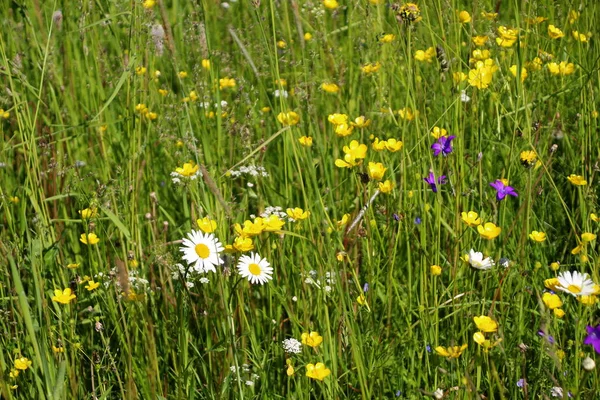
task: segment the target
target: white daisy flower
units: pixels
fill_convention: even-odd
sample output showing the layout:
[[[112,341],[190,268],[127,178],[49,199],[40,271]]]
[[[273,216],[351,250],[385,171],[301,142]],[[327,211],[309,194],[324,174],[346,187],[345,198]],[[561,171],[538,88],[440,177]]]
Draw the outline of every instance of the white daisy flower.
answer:
[[[260,257],[260,255],[252,252],[250,256],[246,255],[241,256],[237,264],[237,268],[241,276],[248,279],[252,284],[263,284],[272,279],[272,275],[273,269],[267,260]]]
[[[586,296],[595,294],[596,290],[594,282],[589,278],[588,274],[584,273],[583,274],[577,271],[570,272],[568,271],[564,271],[559,274],[558,278],[559,284],[555,287],[558,289],[574,296]]]
[[[494,265],[494,261],[489,257],[484,259],[482,252],[475,252],[472,248],[469,252],[468,257],[469,264],[474,268],[481,270],[486,270],[491,269]]]
[[[194,264],[192,268],[198,273],[205,273],[209,271],[216,272],[215,266],[223,264],[223,260],[219,258],[219,252],[223,251],[224,248],[217,238],[212,234],[204,234],[200,231],[191,230],[193,231],[187,235],[189,239],[185,238],[182,240],[183,246],[179,250],[184,253],[183,258],[190,265]]]

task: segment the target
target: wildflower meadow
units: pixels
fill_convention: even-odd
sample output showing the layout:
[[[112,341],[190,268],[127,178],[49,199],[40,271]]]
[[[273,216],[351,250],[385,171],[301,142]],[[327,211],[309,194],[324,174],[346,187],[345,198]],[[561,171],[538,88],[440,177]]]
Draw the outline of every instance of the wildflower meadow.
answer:
[[[600,399],[600,304],[600,183],[600,3],[594,0],[424,0],[413,3],[382,0],[146,0],[116,1],[14,0],[0,6],[0,330],[0,399],[480,399]]]

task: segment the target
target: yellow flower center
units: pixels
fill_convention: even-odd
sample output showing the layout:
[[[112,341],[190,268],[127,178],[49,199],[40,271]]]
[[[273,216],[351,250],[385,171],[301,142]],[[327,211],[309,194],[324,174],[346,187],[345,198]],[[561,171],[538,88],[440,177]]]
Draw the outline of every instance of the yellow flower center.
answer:
[[[256,276],[260,275],[262,270],[261,271],[261,267],[257,264],[255,263],[251,263],[248,268],[250,273]]]
[[[195,251],[198,256],[203,259],[205,259],[209,257],[210,253],[209,247],[204,244],[197,244],[195,247]]]
[[[579,286],[575,285],[569,285],[566,289],[572,293],[577,294],[581,292],[581,288]]]

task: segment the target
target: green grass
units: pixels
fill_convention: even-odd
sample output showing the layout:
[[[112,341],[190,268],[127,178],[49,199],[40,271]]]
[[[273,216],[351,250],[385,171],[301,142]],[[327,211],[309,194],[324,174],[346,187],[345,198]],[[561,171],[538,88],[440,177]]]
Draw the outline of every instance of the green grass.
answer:
[[[440,388],[447,399],[546,399],[557,386],[583,400],[600,396],[598,373],[582,368],[585,357],[597,358],[592,346],[583,344],[587,326],[599,324],[598,304],[587,305],[558,290],[565,316],[558,318],[543,302],[544,281],[566,271],[581,271],[600,283],[597,240],[587,241],[581,253],[571,254],[585,232],[598,233],[598,173],[599,6],[594,2],[441,1],[419,2],[421,21],[404,23],[396,6],[365,1],[341,2],[334,11],[315,1],[194,2],[168,0],[147,9],[140,2],[72,2],[22,0],[0,8],[0,109],[0,201],[0,398],[37,399],[288,399],[429,398]],[[222,253],[223,265],[204,275],[178,276],[182,241],[204,216],[217,222],[215,234],[223,245],[234,243],[236,227],[273,206],[310,210],[308,218],[253,237],[254,250],[271,263],[274,278],[265,285],[252,285],[236,271],[240,253]],[[453,73],[476,71],[471,58],[476,34],[490,36],[485,46],[497,68],[487,89],[453,81]],[[327,117],[335,112],[370,119],[372,124],[339,138]],[[498,237],[488,241],[461,220],[462,211],[472,211],[503,229]],[[281,341],[315,330],[324,338],[318,347],[303,346],[301,354],[286,354]],[[493,346],[488,352],[474,341],[475,316],[487,315],[498,322],[498,332],[484,334]],[[335,167],[352,139],[369,146],[363,162],[351,168]],[[382,162],[394,190],[376,195],[377,181],[364,179],[369,162]],[[431,131],[437,126],[456,136],[449,156],[433,156]],[[482,252],[497,263],[490,271],[475,270],[462,258],[471,249]],[[174,184],[172,172],[191,161],[200,166],[201,176]],[[441,45],[450,70],[441,73],[441,56],[422,63],[413,54]],[[519,195],[498,201],[490,182],[507,178]],[[515,44],[507,49],[496,44],[500,25],[520,29]],[[321,381],[306,377],[306,364],[323,362],[332,373]],[[401,151],[374,151],[374,138],[402,140]],[[437,355],[435,347],[469,345],[456,360]],[[54,290],[72,287],[77,297],[68,304],[53,301]],[[431,172],[448,177],[435,194],[423,180]],[[554,76],[551,63],[573,62],[573,74]],[[300,116],[297,125],[283,126],[276,116],[291,110]],[[530,167],[522,166],[520,153],[532,149],[540,162]],[[235,175],[245,166],[263,167],[268,176]],[[512,66],[528,68],[523,83],[509,72]],[[579,187],[566,180],[571,173],[585,177],[587,184]],[[539,244],[527,236],[534,230],[547,233],[547,240]],[[101,242],[86,246],[79,237],[94,232]],[[32,362],[28,368],[10,376],[23,356]],[[565,37],[550,39],[548,25],[560,28]],[[339,84],[339,93],[324,92],[321,83]],[[94,207],[98,214],[84,220],[78,211]],[[361,67],[379,62],[382,68],[368,75]],[[419,112],[409,121],[397,111],[406,108]],[[235,78],[235,88],[219,87],[222,78]],[[459,10],[469,11],[472,21],[460,24]],[[590,36],[586,43],[574,39],[573,30]],[[312,148],[299,144],[301,136],[313,137]],[[383,33],[396,35],[390,44],[379,41]],[[92,292],[85,288],[90,279],[102,284]],[[536,56],[544,63],[538,71],[530,66]],[[440,265],[441,276],[432,275],[430,266]],[[554,337],[552,344],[537,332],[541,330]],[[481,15],[496,10],[493,21]],[[471,98],[461,102],[461,90]]]

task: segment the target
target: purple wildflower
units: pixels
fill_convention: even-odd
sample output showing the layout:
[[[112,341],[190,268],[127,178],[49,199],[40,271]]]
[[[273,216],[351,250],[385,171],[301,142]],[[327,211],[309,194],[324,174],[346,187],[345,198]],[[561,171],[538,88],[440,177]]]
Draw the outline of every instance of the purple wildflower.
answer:
[[[419,225],[420,225],[422,221],[420,217],[416,216],[418,217],[415,217],[414,222],[414,224]]]
[[[503,199],[508,195],[515,197],[518,197],[518,195],[514,188],[510,186],[506,185],[500,180],[496,180],[495,182],[489,184],[497,191],[497,192],[496,196],[499,201]]]
[[[588,334],[583,343],[587,345],[592,345],[597,353],[600,353],[600,325],[599,325],[595,327],[591,326],[587,326],[586,329]]]
[[[527,384],[525,380],[525,379],[522,378],[518,380],[516,384],[519,388],[523,388]]]
[[[434,193],[437,193],[437,189],[436,180],[434,175],[431,171],[426,179],[424,177],[424,181],[429,184],[431,188]],[[443,175],[437,178],[437,184],[441,184],[445,183],[446,176],[444,175]]]
[[[542,330],[540,330],[536,333],[539,335],[543,337],[547,340],[549,344],[553,344],[555,343],[555,339],[550,335],[546,333]]]
[[[366,293],[368,292],[369,288],[369,284],[367,283],[366,282],[363,286],[363,292]]]
[[[395,221],[400,221],[400,216],[396,213],[395,214],[394,212],[393,217]]]
[[[452,146],[451,142],[456,136],[452,135],[447,137],[443,136],[439,137],[435,143],[431,147],[436,157],[441,153],[446,156],[452,152]]]

